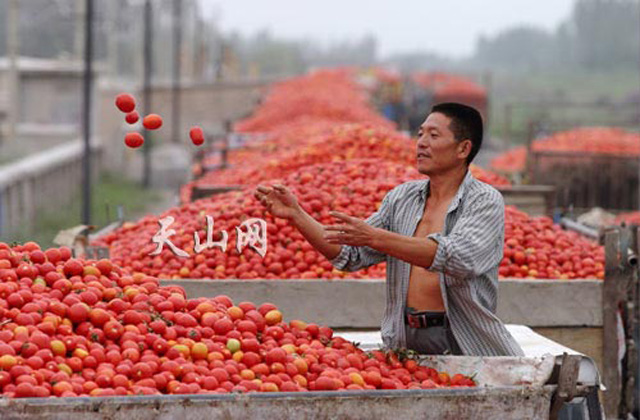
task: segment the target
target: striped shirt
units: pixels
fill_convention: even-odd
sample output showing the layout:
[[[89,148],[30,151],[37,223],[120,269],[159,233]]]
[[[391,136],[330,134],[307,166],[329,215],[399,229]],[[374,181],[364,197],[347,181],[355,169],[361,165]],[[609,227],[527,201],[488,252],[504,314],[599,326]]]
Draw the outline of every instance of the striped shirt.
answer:
[[[504,230],[504,202],[500,193],[492,187],[475,179],[468,171],[448,209],[443,232],[427,235],[439,244],[430,270],[438,273],[443,300],[452,331],[464,355],[485,356],[523,355],[522,350],[495,314],[497,303],[498,279],[498,268],[503,256]],[[346,271],[356,271],[387,260],[386,287],[386,307],[381,327],[382,338],[387,348],[406,348],[404,317],[410,276],[411,264],[367,247],[343,246],[340,253],[331,262],[336,268]],[[429,190],[429,180],[419,180],[405,183],[396,187],[387,194],[378,210],[365,221],[372,226],[407,236],[412,237],[423,215]]]

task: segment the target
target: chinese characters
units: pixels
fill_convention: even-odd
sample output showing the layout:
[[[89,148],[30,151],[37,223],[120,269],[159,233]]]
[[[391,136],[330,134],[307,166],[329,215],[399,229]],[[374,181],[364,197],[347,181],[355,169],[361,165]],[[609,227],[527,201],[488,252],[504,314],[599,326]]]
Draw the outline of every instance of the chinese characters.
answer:
[[[255,251],[263,258],[267,250],[267,224],[263,219],[255,218],[249,218],[235,228],[237,235],[236,248],[239,253],[248,246]],[[190,254],[178,247],[169,238],[177,233],[174,229],[169,229],[175,220],[171,215],[158,220],[160,227],[159,231],[152,237],[152,242],[156,244],[156,249],[149,254],[152,256],[158,255],[163,251],[165,244],[177,257],[188,258]],[[214,221],[213,217],[206,215],[206,239],[202,243],[197,231],[194,234],[194,252],[197,254],[207,249],[215,248],[219,248],[224,252],[226,252],[228,241],[228,233],[223,230],[221,239],[217,241],[213,240]]]
[[[238,227],[236,227],[237,237],[238,237],[236,245],[238,253],[241,253],[243,248],[248,245],[258,253],[261,257],[265,256],[267,249],[267,240],[266,236],[267,230],[266,221],[256,218],[251,218],[246,220]],[[242,227],[246,228],[246,232],[243,232]]]

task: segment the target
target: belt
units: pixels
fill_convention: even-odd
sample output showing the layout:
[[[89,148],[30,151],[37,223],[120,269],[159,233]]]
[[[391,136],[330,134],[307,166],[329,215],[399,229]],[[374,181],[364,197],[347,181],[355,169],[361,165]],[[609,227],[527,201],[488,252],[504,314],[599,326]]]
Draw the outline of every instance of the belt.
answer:
[[[446,325],[446,313],[434,313],[422,312],[420,313],[405,313],[405,322],[412,328],[426,328],[444,326]]]

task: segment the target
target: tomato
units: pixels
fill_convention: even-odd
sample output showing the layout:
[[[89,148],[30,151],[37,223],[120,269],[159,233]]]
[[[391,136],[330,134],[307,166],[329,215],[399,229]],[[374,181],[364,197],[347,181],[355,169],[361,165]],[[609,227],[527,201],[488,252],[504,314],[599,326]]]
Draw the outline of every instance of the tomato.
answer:
[[[124,327],[118,321],[112,320],[104,324],[104,331],[105,335],[108,339],[115,340],[119,338],[124,332]]]
[[[271,350],[266,354],[265,359],[266,363],[270,365],[274,363],[285,363],[287,354],[285,350],[279,347]]]
[[[63,271],[66,277],[70,278],[73,276],[78,276],[83,275],[84,269],[82,262],[76,259],[70,259],[65,262],[63,267]]]
[[[163,122],[161,116],[157,114],[149,114],[143,118],[143,125],[146,129],[151,130],[155,130],[161,127]]]
[[[129,124],[135,124],[139,119],[139,115],[137,111],[134,110],[126,114],[125,119],[125,121]]]
[[[203,129],[197,126],[195,126],[190,129],[189,135],[191,140],[193,144],[198,146],[203,144],[205,140]]]
[[[141,147],[144,143],[144,138],[140,133],[134,132],[130,132],[125,135],[125,137],[124,142],[127,147],[135,149]]]
[[[115,102],[116,106],[121,112],[128,113],[132,112],[135,108],[136,104],[133,96],[127,93],[121,93],[116,96]]]
[[[277,310],[272,310],[264,314],[267,325],[273,325],[277,324],[281,322],[283,317],[281,312]]]
[[[77,324],[89,319],[90,309],[85,303],[75,303],[69,307],[68,312],[68,316],[71,321]]]

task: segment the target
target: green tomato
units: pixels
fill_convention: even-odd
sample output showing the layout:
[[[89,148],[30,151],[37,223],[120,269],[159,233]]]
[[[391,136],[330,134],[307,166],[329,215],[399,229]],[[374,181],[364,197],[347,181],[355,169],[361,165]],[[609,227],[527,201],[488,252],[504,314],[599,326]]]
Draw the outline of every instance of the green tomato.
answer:
[[[232,353],[234,353],[241,349],[241,344],[239,340],[232,338],[227,340],[227,349]]]

